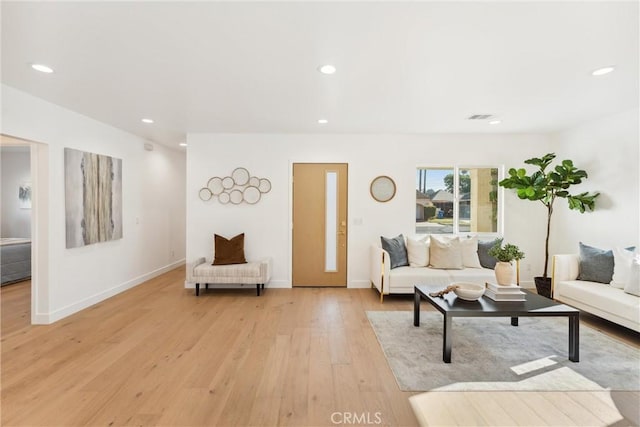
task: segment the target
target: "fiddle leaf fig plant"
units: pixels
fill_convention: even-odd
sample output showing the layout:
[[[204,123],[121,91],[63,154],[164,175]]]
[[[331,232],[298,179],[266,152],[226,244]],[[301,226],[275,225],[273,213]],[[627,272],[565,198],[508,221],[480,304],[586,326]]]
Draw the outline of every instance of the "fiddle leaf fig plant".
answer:
[[[548,277],[549,246],[550,226],[555,202],[558,197],[567,199],[569,208],[583,213],[587,210],[593,211],[595,204],[595,200],[601,193],[582,192],[577,194],[571,194],[569,190],[573,186],[579,184],[588,177],[587,172],[575,167],[572,160],[563,160],[558,164],[550,168],[551,164],[556,157],[555,153],[549,153],[539,158],[533,158],[525,160],[525,164],[534,165],[537,169],[529,175],[524,168],[512,168],[508,170],[508,177],[500,181],[499,185],[505,188],[515,190],[519,199],[534,201],[539,201],[547,208],[547,223],[545,243],[544,279]]]

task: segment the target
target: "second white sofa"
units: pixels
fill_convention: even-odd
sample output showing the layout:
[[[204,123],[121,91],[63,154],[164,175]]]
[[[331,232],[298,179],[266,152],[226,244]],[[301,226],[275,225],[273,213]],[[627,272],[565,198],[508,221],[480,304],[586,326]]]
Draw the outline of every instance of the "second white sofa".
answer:
[[[554,255],[553,264],[553,298],[557,300],[631,329],[640,332],[640,297],[627,292],[622,288],[618,288],[609,284],[592,281],[578,280],[580,269],[580,256],[575,254]]]

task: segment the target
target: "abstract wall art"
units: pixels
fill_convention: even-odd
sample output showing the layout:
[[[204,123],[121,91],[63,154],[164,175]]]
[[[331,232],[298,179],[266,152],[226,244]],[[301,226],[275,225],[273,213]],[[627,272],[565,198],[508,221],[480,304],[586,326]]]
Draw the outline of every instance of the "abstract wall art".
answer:
[[[65,161],[65,196],[66,248],[73,248],[122,238],[122,160],[108,156],[71,149],[66,147],[64,151]]]
[[[20,209],[31,209],[31,205],[32,191],[31,183],[24,183],[19,186],[18,193],[18,204]]]

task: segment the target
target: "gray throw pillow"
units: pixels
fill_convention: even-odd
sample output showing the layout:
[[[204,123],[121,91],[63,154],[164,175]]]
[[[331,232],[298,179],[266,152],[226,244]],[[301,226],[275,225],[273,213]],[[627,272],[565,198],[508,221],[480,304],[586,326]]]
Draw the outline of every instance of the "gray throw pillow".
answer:
[[[497,238],[491,241],[478,241],[478,256],[480,263],[483,268],[494,269],[497,261],[494,257],[488,254],[488,251],[497,243],[501,243],[503,239],[501,238]]]
[[[402,234],[400,235],[394,238],[386,238],[381,236],[381,244],[383,249],[389,253],[390,259],[390,268],[392,269],[403,266],[409,266],[407,251],[405,244],[404,238]]]
[[[579,244],[580,253],[579,270],[578,280],[589,281],[609,284],[612,279],[614,268],[614,258],[612,250],[604,250],[586,245],[581,242]]]

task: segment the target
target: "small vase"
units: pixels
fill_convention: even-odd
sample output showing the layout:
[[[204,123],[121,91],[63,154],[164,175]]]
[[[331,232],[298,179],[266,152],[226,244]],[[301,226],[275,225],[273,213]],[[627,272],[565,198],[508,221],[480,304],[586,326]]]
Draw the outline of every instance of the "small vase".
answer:
[[[495,274],[498,285],[509,285],[513,284],[514,274],[513,268],[510,262],[497,262],[495,268]]]

